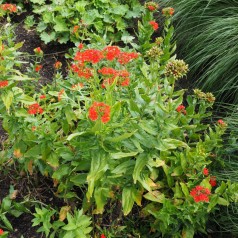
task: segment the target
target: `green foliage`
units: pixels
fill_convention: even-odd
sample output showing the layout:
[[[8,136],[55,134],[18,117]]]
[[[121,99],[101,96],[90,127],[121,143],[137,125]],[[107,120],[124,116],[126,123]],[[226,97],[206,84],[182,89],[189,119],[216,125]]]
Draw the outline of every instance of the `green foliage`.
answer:
[[[26,27],[28,28],[35,26],[40,35],[41,39],[46,43],[53,41],[56,41],[60,43],[65,43],[70,40],[76,43],[83,41],[98,42],[98,41],[105,42],[115,42],[122,41],[127,44],[135,38],[129,35],[128,30],[133,27],[133,19],[139,18],[143,9],[138,0],[129,1],[119,0],[113,0],[111,1],[107,0],[85,1],[72,0],[60,1],[44,1],[46,0],[38,1],[31,0],[30,4],[38,20],[34,20],[32,16],[28,16],[25,21]]]
[[[82,210],[78,211],[76,209],[72,215],[67,211],[71,208],[67,209],[61,209],[61,211],[59,215],[59,220],[55,220],[54,218],[56,211],[56,210],[48,208],[42,208],[42,209],[35,207],[36,213],[33,214],[35,218],[32,220],[33,224],[33,226],[41,225],[37,232],[39,232],[43,233],[48,237],[52,238],[56,237],[63,238],[76,238],[78,237],[87,238],[91,237],[87,234],[91,233],[92,227],[90,227],[91,222],[91,218],[85,215],[83,215],[83,211]],[[62,222],[64,221],[66,217],[67,222]]]

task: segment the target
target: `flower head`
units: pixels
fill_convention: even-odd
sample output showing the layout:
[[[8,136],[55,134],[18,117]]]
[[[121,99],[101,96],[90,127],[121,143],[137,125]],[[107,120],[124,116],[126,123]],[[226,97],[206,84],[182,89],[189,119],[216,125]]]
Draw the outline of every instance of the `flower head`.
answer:
[[[92,106],[89,109],[89,118],[93,121],[97,121],[95,120],[100,119],[103,123],[107,123],[110,119],[110,106],[101,102],[94,102]]]
[[[10,83],[6,80],[2,81],[0,81],[0,88],[3,88],[9,85],[7,84]]]
[[[156,3],[152,1],[145,3],[145,8],[152,12],[156,10],[157,8],[158,10],[159,5]]]
[[[176,79],[180,78],[185,75],[188,71],[188,66],[183,60],[179,60],[176,59],[172,60],[171,60],[166,64],[165,69],[165,75],[168,77],[174,77]]]
[[[177,112],[182,113],[185,115],[186,115],[186,111],[185,106],[183,106],[182,104],[178,106],[176,110]]]
[[[57,61],[54,65],[55,70],[56,69],[60,69],[62,67],[62,63],[59,61]]]
[[[209,170],[206,168],[203,169],[203,174],[206,176],[210,175],[209,174]]]
[[[73,27],[73,31],[72,31],[74,34],[78,31],[79,27],[78,25],[77,25]]]
[[[124,65],[130,62],[130,61],[139,57],[139,54],[135,52],[121,52],[119,56],[118,57],[118,62],[122,65]]]
[[[3,235],[4,233],[3,229],[0,228],[0,235]]]
[[[43,110],[38,103],[33,103],[35,104],[31,104],[28,109],[28,114],[33,115],[38,114],[42,114],[43,112]]]
[[[1,9],[5,11],[13,12],[17,12],[17,6],[13,4],[9,4],[5,3],[7,4],[1,4]]]
[[[150,21],[149,24],[154,28],[152,29],[157,30],[159,27],[158,23],[157,23],[154,21]]]
[[[103,234],[101,234],[100,238],[105,238],[107,237]]]
[[[209,195],[211,194],[209,189],[198,185],[199,186],[197,186],[191,190],[190,194],[194,199],[195,202],[209,202]]]
[[[38,47],[34,49],[35,54],[39,56],[43,56],[43,52],[41,48],[39,47]]]
[[[41,65],[36,65],[35,67],[35,71],[38,72],[42,69],[43,66]]]
[[[226,128],[227,126],[227,124],[221,119],[220,118],[217,122],[218,126],[222,128]]]
[[[39,97],[41,100],[46,98],[46,95],[40,95]]]
[[[212,187],[215,187],[217,184],[216,180],[216,176],[211,176],[209,182]]]
[[[170,7],[166,7],[168,8],[163,8],[162,10],[162,14],[167,17],[172,16],[174,13],[174,8]]]
[[[121,52],[119,47],[115,46],[107,46],[103,51],[107,60],[111,61],[119,56]]]

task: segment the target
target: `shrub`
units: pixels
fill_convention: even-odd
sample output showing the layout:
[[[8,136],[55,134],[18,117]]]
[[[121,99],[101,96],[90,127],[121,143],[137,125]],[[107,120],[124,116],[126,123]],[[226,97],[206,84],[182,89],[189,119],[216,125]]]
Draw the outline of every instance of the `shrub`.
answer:
[[[53,83],[45,86],[38,91],[25,89],[10,82],[0,88],[6,99],[3,103],[7,110],[2,114],[4,127],[9,136],[1,156],[1,163],[15,164],[19,170],[32,175],[38,172],[52,180],[57,188],[56,195],[67,201],[78,200],[77,190],[83,191],[82,206],[73,213],[68,207],[62,213],[51,210],[37,208],[33,225],[43,224],[39,231],[43,231],[48,235],[55,235],[57,231],[67,237],[59,227],[66,231],[73,230],[69,235],[74,235],[80,232],[86,237],[91,230],[89,218],[82,214],[94,207],[93,214],[102,214],[108,201],[120,201],[125,216],[131,213],[133,206],[141,206],[140,215],[151,221],[151,231],[166,237],[192,237],[197,232],[206,232],[206,223],[208,214],[214,211],[218,204],[227,206],[236,199],[234,192],[238,185],[216,180],[210,167],[214,161],[213,155],[222,144],[222,137],[227,126],[222,119],[211,125],[207,122],[211,115],[211,109],[215,99],[211,93],[204,93],[199,90],[194,90],[194,94],[185,97],[185,90],[175,90],[175,84],[178,79],[186,75],[189,66],[184,62],[171,55],[174,49],[170,42],[174,28],[170,25],[170,14],[172,9],[165,9],[164,14],[166,24],[164,37],[144,47],[141,54],[125,48],[120,48],[114,45],[107,46],[92,44],[88,47],[81,45],[75,50],[72,57],[74,62],[70,67],[67,78],[63,78],[57,65]],[[139,28],[144,30],[137,35],[150,35],[155,22],[152,14],[145,13],[144,17],[150,17],[146,22],[144,18]],[[67,224],[51,222],[54,214],[67,216]],[[86,223],[78,227],[75,222],[83,215]],[[45,220],[41,220],[43,213]],[[148,7],[145,11],[151,11]]]

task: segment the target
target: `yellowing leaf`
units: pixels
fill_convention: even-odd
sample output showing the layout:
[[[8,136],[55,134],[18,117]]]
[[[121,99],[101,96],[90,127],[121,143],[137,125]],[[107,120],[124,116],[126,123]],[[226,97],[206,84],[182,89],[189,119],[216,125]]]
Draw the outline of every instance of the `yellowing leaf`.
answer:
[[[65,206],[61,207],[59,215],[59,219],[60,221],[64,221],[66,217],[68,212],[71,208],[70,206]]]

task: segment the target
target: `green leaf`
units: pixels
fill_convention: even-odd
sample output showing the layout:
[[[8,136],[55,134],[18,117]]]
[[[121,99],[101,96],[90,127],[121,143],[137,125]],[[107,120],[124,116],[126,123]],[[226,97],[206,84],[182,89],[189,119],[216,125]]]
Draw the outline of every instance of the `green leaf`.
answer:
[[[55,40],[56,38],[56,33],[54,32],[48,33],[44,32],[40,34],[40,37],[42,41],[46,44],[50,42]]]
[[[13,228],[10,222],[4,214],[0,214],[0,218],[6,227],[11,231],[13,231]]]
[[[41,145],[36,145],[34,146],[27,151],[24,155],[24,157],[31,157],[35,158],[41,154]]]
[[[58,168],[59,164],[59,159],[56,153],[52,152],[51,152],[46,159],[46,161],[49,165],[55,169]]]
[[[111,153],[110,155],[112,159],[119,159],[127,157],[132,157],[138,154],[138,152],[130,152],[126,153],[122,152],[117,152],[119,153]]]
[[[2,96],[1,97],[5,106],[8,111],[13,101],[14,96],[12,91],[7,91],[6,93],[2,93]]]
[[[57,180],[60,181],[65,175],[69,174],[70,169],[69,164],[62,164],[64,165],[60,165],[60,167],[53,173],[52,178]]]
[[[66,32],[68,31],[68,27],[64,19],[60,16],[56,16],[53,21],[54,21],[55,25],[54,27],[53,27],[56,32],[62,32],[66,31]]]
[[[147,163],[148,161],[148,156],[147,158],[146,154],[142,153],[144,154],[140,154],[136,159],[136,162],[135,167],[133,173],[133,178],[135,184],[138,179],[142,170]]]
[[[68,136],[66,140],[70,141],[71,140],[75,137],[85,134],[85,131],[81,132],[78,132],[74,133],[69,136]]]
[[[70,180],[73,184],[74,182],[74,185],[79,186],[81,186],[86,183],[87,177],[88,174],[86,173],[81,173],[79,174],[71,176],[73,175],[70,176]]]
[[[131,137],[136,131],[135,131],[131,133],[126,133],[122,135],[114,137],[109,137],[104,140],[112,142],[114,143],[119,142],[126,139]]]
[[[95,189],[94,196],[97,207],[95,213],[98,214],[102,214],[104,210],[104,206],[105,206],[107,202],[107,198],[109,197],[109,188],[103,188],[99,187]]]
[[[11,202],[12,202],[10,198],[8,196],[4,198],[3,199],[1,205],[2,210],[4,211],[8,211],[11,207]]]
[[[180,185],[185,196],[188,197],[189,197],[189,192],[188,188],[186,184],[182,182],[180,182]]]
[[[227,206],[229,205],[229,201],[228,201],[225,199],[221,197],[218,197],[218,201],[216,202],[220,205]]]
[[[194,230],[192,226],[188,226],[190,227],[184,227],[182,233],[182,238],[193,238],[194,236],[195,231]]]
[[[162,193],[158,191],[151,191],[144,195],[144,197],[148,200],[153,201],[155,202],[162,203],[163,203],[165,199],[165,195]]]
[[[129,214],[132,209],[134,203],[133,196],[133,188],[125,187],[124,189],[123,187],[122,196],[122,206],[123,212],[125,216]]]

